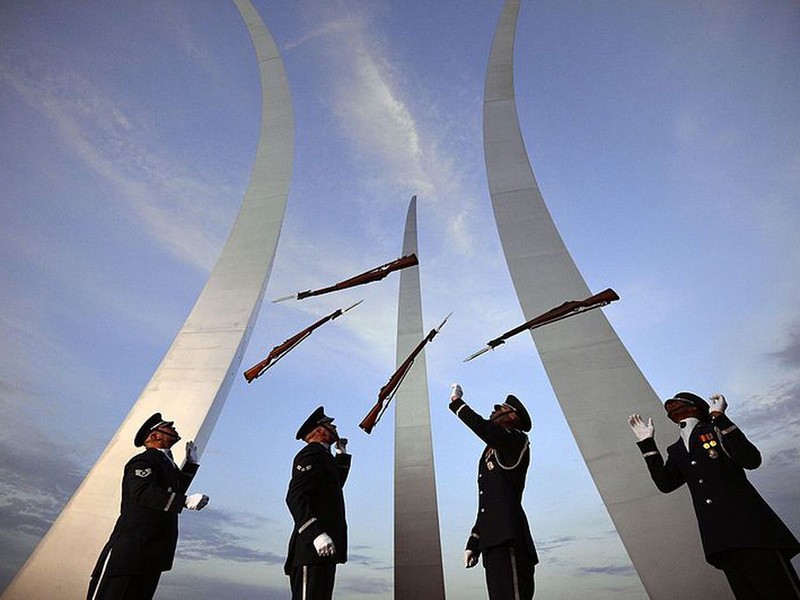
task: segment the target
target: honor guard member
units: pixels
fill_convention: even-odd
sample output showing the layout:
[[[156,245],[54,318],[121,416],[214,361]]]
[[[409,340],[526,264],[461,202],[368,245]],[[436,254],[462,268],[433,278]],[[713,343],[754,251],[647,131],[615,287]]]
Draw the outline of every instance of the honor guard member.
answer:
[[[286,502],[294,522],[284,570],[289,577],[293,600],[327,600],[332,598],[337,564],[347,562],[347,529],[343,489],[351,464],[351,455],[346,452],[347,439],[339,437],[332,418],[325,415],[322,405],[309,416],[296,433],[296,439],[306,441],[306,446],[298,452],[293,461],[291,478],[286,497]],[[335,443],[336,455],[331,455],[331,445]]]
[[[130,459],[124,469],[120,515],[92,573],[87,598],[91,600],[150,600],[155,593],[161,573],[172,568],[178,536],[178,515],[184,507],[193,510],[200,510],[208,503],[209,497],[203,494],[184,495],[199,467],[197,449],[192,441],[186,443],[186,461],[181,469],[174,463],[170,449],[180,439],[173,422],[163,419],[160,413],[154,413],[141,427],[134,437],[134,447],[145,447],[144,451]]]
[[[530,600],[534,595],[534,573],[538,558],[522,503],[522,498],[530,459],[529,440],[526,434],[531,428],[530,416],[520,401],[514,395],[508,395],[504,404],[495,405],[489,419],[484,419],[469,407],[462,398],[463,393],[459,384],[453,384],[449,407],[477,436],[487,444],[479,460],[478,471],[479,506],[476,521],[469,537],[464,555],[465,568],[474,567],[482,553],[489,600]]]
[[[722,394],[710,397],[710,405],[700,397],[690,392],[680,392],[665,402],[667,416],[681,427],[679,439],[667,448],[667,459],[665,464],[655,442],[652,418],[646,424],[639,414],[630,415],[628,420],[654,483],[661,492],[669,493],[686,483],[691,494],[706,559],[713,566],[724,571],[736,599],[786,600],[800,598],[800,584],[790,559],[800,551],[800,545],[794,536],[747,479],[744,469],[756,469],[761,463],[761,454],[725,413],[728,404]]]

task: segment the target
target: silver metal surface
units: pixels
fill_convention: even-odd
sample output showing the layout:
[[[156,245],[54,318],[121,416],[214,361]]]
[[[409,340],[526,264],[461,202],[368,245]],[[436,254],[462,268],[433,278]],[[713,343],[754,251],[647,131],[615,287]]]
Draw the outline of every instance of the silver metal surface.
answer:
[[[286,73],[275,43],[249,0],[235,0],[252,40],[258,60],[263,101],[258,149],[250,181],[240,211],[219,259],[201,295],[159,367],[93,468],[3,595],[3,600],[74,599],[85,598],[90,573],[119,513],[121,476],[124,463],[137,452],[132,443],[136,431],[151,414],[159,411],[175,423],[184,439],[195,439],[201,453],[208,440],[237,371],[261,303],[283,219],[288,192],[294,145],[293,117]],[[183,461],[183,444],[177,444],[176,461]]]
[[[395,442],[394,597],[398,600],[436,600],[445,598],[434,468],[425,354],[424,350],[415,361],[395,396]],[[427,332],[423,330],[419,267],[415,266],[401,271],[399,293],[397,355],[398,367],[414,349]],[[411,201],[407,215],[402,255],[417,254],[416,201],[415,196]]]
[[[688,492],[683,489],[668,495],[661,494],[654,486],[625,419],[630,413],[656,416],[656,431],[666,432],[674,430],[664,416],[663,406],[601,311],[593,311],[532,332],[540,357],[575,439],[614,524],[649,596],[656,598],[732,597],[723,575],[705,562]],[[591,294],[558,232],[538,188],[520,132],[514,95],[513,64],[514,39],[520,0],[507,0],[497,27],[486,76],[483,118],[485,159],[494,214],[511,277],[526,320],[567,300],[583,298]]]

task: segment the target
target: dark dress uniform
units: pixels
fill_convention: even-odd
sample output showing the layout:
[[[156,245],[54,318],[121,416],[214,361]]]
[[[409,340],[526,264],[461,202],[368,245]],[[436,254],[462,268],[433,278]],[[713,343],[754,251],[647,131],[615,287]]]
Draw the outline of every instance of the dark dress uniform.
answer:
[[[134,600],[153,598],[162,571],[171,570],[178,537],[178,515],[184,507],[186,499],[185,494],[199,466],[188,462],[181,470],[161,449],[149,448],[129,460],[124,469],[120,515],[92,573],[92,580],[87,597],[91,600],[100,600],[104,598],[122,598]]]
[[[342,453],[334,457],[327,446],[313,441],[299,451],[293,461],[292,474],[285,500],[294,520],[294,526],[290,539],[284,571],[289,576],[293,600],[320,600],[332,598],[336,565],[347,561],[347,527],[343,489],[351,464],[351,455]],[[335,548],[335,554],[331,556],[319,556],[313,544],[314,539],[324,532],[332,538]]]
[[[538,558],[522,503],[522,499],[530,457],[528,436],[522,431],[508,429],[480,416],[461,399],[450,401],[450,408],[487,446],[481,456],[478,466],[479,505],[476,521],[466,546],[477,558],[482,552],[488,592],[490,600],[530,600],[534,594],[534,573]]]
[[[652,437],[637,442],[654,482],[660,491],[668,494],[686,483],[691,494],[706,559],[713,566],[724,571],[736,598],[773,600],[800,597],[796,576],[789,560],[800,551],[800,545],[794,536],[747,479],[744,469],[756,469],[761,463],[760,452],[725,414],[719,414],[710,420],[698,422],[690,434],[688,451],[682,438],[668,447],[665,464]]]

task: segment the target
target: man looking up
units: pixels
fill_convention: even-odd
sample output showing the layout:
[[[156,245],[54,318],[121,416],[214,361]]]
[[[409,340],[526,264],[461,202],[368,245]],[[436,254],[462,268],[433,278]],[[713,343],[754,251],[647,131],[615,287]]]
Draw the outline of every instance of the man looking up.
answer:
[[[163,419],[160,413],[155,413],[143,423],[134,438],[134,447],[145,447],[144,451],[132,458],[124,467],[120,515],[92,573],[87,596],[88,600],[150,600],[154,595],[162,572],[171,570],[178,537],[178,515],[184,507],[193,510],[200,510],[208,503],[209,497],[203,494],[184,495],[199,467],[197,450],[192,440],[186,443],[186,461],[181,469],[175,464],[170,450],[180,439],[173,422]]]
[[[286,502],[294,521],[284,571],[289,577],[293,600],[328,600],[332,598],[337,564],[347,562],[347,528],[343,490],[350,469],[351,455],[346,453],[347,439],[339,437],[332,418],[325,415],[322,405],[309,416],[296,433],[296,439],[306,441],[306,446],[298,452],[293,461],[292,472],[286,498]],[[336,456],[331,455],[331,446],[335,442]]]
[[[800,584],[790,559],[800,551],[800,544],[747,479],[744,469],[754,469],[761,465],[761,453],[725,414],[727,403],[723,395],[717,394],[710,397],[710,405],[701,397],[690,392],[680,392],[664,402],[668,418],[680,426],[679,438],[667,448],[667,459],[665,463],[655,443],[652,418],[646,424],[639,414],[629,415],[628,420],[655,485],[661,492],[669,493],[687,483],[691,495],[707,562],[724,572],[736,598],[740,600],[777,600],[800,599]]]
[[[504,403],[496,405],[488,420],[483,418],[464,403],[461,385],[453,384],[449,407],[473,433],[487,444],[478,463],[479,506],[476,520],[467,543],[464,558],[465,567],[473,568],[482,552],[487,588],[490,600],[530,600],[534,594],[534,573],[538,558],[522,503],[522,499],[530,457],[528,433],[532,426],[529,414],[521,402],[514,395],[508,395]]]

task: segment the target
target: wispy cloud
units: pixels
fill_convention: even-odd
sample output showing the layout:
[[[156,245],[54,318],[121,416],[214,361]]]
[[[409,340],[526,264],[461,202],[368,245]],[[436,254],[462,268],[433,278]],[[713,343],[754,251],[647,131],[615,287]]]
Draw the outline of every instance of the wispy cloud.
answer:
[[[337,585],[337,591],[342,592],[348,592],[352,594],[369,596],[371,595],[389,593],[393,588],[393,584],[391,580],[385,578],[369,577],[361,577],[356,579],[341,579]]]
[[[306,32],[301,36],[286,43],[283,47],[284,52],[289,52],[305,44],[310,41],[336,34],[355,34],[364,29],[364,24],[363,20],[360,16],[356,15],[329,21],[316,28]]]
[[[105,93],[100,86],[73,71],[63,70],[56,73],[32,61],[25,70],[5,61],[0,62],[0,77],[32,108],[37,111],[52,124],[73,158],[77,157],[90,172],[111,187],[112,193],[150,238],[180,261],[203,270],[210,269],[229,225],[231,209],[218,201],[232,192],[206,179],[170,154],[161,143],[151,123],[137,115],[136,107]]]
[[[348,550],[348,563],[354,564],[370,568],[372,570],[382,571],[383,570],[392,569],[392,565],[387,563],[383,560],[374,556],[373,548],[366,546],[361,546],[353,545]]]
[[[358,142],[359,146],[369,153],[375,153],[391,178],[399,185],[407,185],[425,195],[431,195],[435,185],[424,164],[425,156],[418,124],[391,77],[393,69],[391,63],[371,48],[365,35],[351,38],[347,55],[353,61],[347,82],[341,81],[335,91],[334,110],[343,123],[343,130]]]
[[[547,552],[555,550],[575,543],[580,540],[575,536],[562,536],[560,537],[540,539],[536,542],[538,550]]]
[[[0,566],[0,591],[6,585],[39,540],[46,532],[80,481],[82,470],[72,457],[69,449],[53,441],[43,444],[28,443],[21,445],[15,440],[4,437],[0,439],[0,456],[4,457],[0,465]],[[30,440],[37,439],[34,426],[26,422],[26,437]],[[7,421],[11,415],[3,409],[3,419]]]
[[[178,556],[191,560],[204,560],[220,559],[233,562],[248,563],[254,562],[272,565],[282,565],[286,556],[255,548],[249,543],[250,535],[238,533],[244,531],[251,531],[266,520],[251,514],[213,510],[211,503],[208,508],[194,518],[183,519],[181,523],[181,538],[177,552]]]
[[[378,166],[394,184],[403,187],[408,186],[422,194],[430,195],[435,187],[424,161],[426,156],[418,122],[400,90],[400,70],[389,58],[389,51],[376,39],[375,28],[381,26],[375,19],[363,12],[354,11],[322,23],[299,38],[286,44],[285,50],[289,51],[314,39],[325,49],[325,56],[332,66],[332,111],[339,120],[342,133],[349,138],[358,153]]]
[[[0,439],[0,453],[4,457],[0,467],[0,531],[13,531],[23,534],[38,536],[43,535],[78,484],[84,469],[72,458],[73,454],[68,448],[52,441],[45,445],[30,444],[20,445],[13,440],[6,437]],[[35,440],[35,434],[30,425],[26,424],[28,435]]]
[[[732,419],[761,451],[763,461],[761,467],[748,475],[762,494],[767,496],[773,509],[786,520],[791,530],[800,527],[800,515],[796,509],[796,501],[800,493],[800,450],[797,446],[796,434],[800,429],[800,416],[796,409],[800,401],[800,385],[797,381],[795,371],[783,374],[783,379],[773,382],[764,389],[750,394],[728,409]]]
[[[789,334],[789,338],[788,342],[784,348],[776,352],[769,354],[770,358],[774,358],[782,365],[795,368],[800,367],[800,324],[795,324]]]
[[[473,252],[477,225],[474,213],[475,198],[485,194],[485,190],[471,188],[475,183],[470,166],[467,173],[461,172],[465,162],[464,151],[469,152],[469,161],[481,160],[474,143],[480,139],[478,114],[454,114],[464,109],[458,105],[445,108],[427,102],[418,82],[408,80],[409,69],[402,62],[400,49],[390,47],[381,33],[382,22],[378,17],[354,10],[343,17],[324,22],[301,39],[288,45],[292,49],[310,40],[317,41],[320,53],[329,64],[330,108],[338,122],[340,131],[349,140],[361,163],[363,179],[384,190],[411,190],[437,209],[436,218],[442,221],[448,234],[448,245],[465,253]],[[465,143],[461,134],[455,137],[450,129],[457,122],[461,131],[465,121],[473,123],[476,134]],[[404,196],[390,201],[407,201]],[[452,90],[455,97],[461,90]]]
[[[289,600],[290,594],[288,583],[281,587],[265,584],[254,584],[237,581],[222,577],[207,577],[192,573],[183,571],[179,573],[171,572],[162,577],[159,587],[159,595],[179,600],[218,600],[224,598],[240,600]]]

